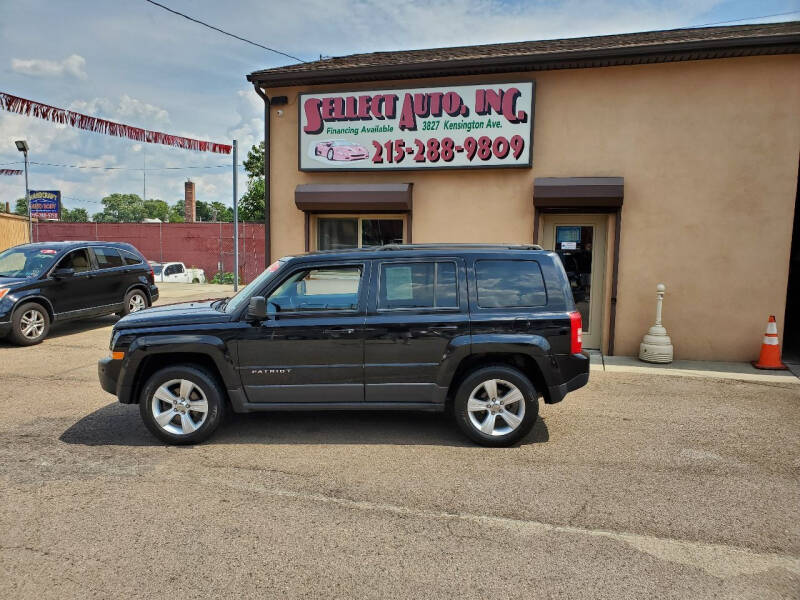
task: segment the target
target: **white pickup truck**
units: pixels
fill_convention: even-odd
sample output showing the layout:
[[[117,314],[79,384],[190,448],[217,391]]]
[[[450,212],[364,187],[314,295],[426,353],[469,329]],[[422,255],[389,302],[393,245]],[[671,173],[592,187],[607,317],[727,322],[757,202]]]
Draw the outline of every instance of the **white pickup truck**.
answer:
[[[205,283],[206,279],[203,269],[195,268],[186,268],[185,264],[181,262],[166,262],[162,263],[149,261],[154,273],[155,281],[167,283],[171,282],[190,283]]]

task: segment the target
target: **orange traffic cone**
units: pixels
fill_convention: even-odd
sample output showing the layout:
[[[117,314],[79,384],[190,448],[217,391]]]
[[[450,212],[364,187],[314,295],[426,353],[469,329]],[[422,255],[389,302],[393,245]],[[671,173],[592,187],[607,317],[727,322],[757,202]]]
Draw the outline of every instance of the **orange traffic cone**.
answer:
[[[765,334],[762,343],[760,356],[757,362],[752,362],[753,366],[759,369],[772,370],[785,370],[788,368],[780,361],[780,352],[776,320],[774,315],[771,315],[768,321]]]

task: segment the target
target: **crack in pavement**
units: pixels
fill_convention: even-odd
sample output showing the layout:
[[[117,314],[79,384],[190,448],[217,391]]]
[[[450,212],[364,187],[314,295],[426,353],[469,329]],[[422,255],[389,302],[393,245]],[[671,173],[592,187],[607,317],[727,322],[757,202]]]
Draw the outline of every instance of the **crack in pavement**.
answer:
[[[322,503],[359,511],[380,512],[403,517],[412,517],[451,522],[457,521],[476,524],[486,527],[501,527],[526,535],[538,535],[550,533],[574,535],[607,539],[628,545],[638,551],[646,553],[658,559],[701,569],[711,575],[722,579],[744,575],[750,575],[778,568],[800,575],[800,557],[756,552],[743,548],[729,545],[691,541],[647,535],[551,524],[538,521],[469,513],[449,512],[343,498],[316,493],[309,493],[278,489],[270,489],[257,484],[243,485],[225,481],[213,480],[214,485],[220,484],[244,491],[261,493],[281,498]],[[207,483],[213,483],[209,478],[202,478]]]

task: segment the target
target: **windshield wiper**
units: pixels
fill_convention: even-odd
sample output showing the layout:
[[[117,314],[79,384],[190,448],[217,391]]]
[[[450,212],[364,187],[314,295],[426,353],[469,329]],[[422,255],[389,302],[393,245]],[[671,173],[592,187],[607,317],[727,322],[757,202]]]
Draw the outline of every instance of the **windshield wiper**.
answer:
[[[230,298],[226,297],[214,301],[211,305],[213,309],[222,309],[226,306],[229,299]]]

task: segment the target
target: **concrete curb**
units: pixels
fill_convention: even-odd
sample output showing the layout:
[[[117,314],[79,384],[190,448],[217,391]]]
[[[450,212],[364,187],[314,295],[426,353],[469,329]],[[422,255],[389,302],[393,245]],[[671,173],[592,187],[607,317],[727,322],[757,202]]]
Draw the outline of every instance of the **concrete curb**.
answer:
[[[791,384],[800,385],[800,379],[788,371],[765,372],[755,369],[750,363],[703,361],[693,361],[679,360],[667,365],[648,364],[633,357],[619,356],[604,356],[594,351],[590,356],[591,369],[596,371],[667,375],[671,376],[735,380],[747,382],[761,382]]]

